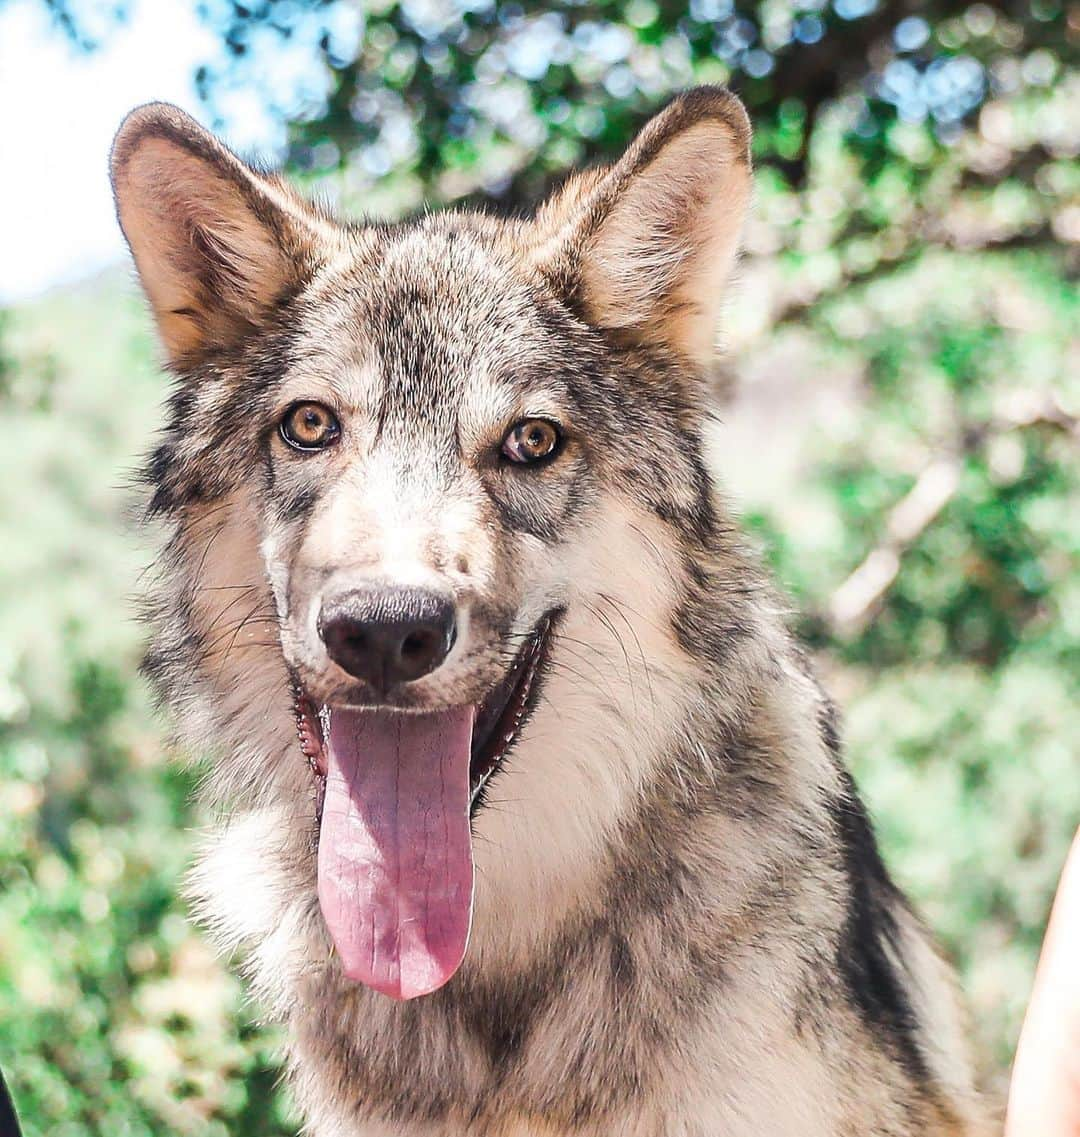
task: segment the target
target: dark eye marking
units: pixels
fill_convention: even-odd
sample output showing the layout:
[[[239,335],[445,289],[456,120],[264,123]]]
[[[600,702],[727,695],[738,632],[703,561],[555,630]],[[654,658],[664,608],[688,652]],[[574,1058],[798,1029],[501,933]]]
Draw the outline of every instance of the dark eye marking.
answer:
[[[322,450],[336,442],[341,435],[341,425],[335,414],[326,406],[317,402],[303,401],[292,404],[286,411],[279,422],[279,433],[283,440],[292,448],[299,451],[310,452]]]
[[[558,425],[546,419],[536,418],[524,419],[512,427],[504,437],[501,447],[501,453],[505,459],[520,465],[533,464],[554,458],[562,447],[563,437]]]

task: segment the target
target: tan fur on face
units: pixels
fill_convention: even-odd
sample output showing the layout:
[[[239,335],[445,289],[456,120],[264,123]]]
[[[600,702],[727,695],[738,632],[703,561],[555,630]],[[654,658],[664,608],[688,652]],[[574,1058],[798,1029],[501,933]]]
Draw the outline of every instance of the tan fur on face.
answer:
[[[182,579],[189,597],[192,628],[199,639],[203,662],[198,674],[191,677],[195,689],[176,707],[185,733],[210,741],[214,755],[232,752],[234,762],[215,761],[205,790],[218,804],[249,798],[265,804],[280,795],[287,801],[298,792],[310,796],[304,764],[297,761],[291,691],[281,653],[276,610],[259,547],[260,533],[257,514],[250,496],[240,491],[225,503],[193,509],[185,521],[177,544],[182,553],[173,571],[177,580]],[[259,690],[259,700],[252,700],[251,690]]]

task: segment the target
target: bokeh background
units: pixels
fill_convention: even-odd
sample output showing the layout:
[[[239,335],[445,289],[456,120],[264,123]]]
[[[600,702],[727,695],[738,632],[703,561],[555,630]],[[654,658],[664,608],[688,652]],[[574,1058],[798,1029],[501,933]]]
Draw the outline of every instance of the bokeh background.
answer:
[[[428,202],[483,201],[500,210],[526,209],[571,166],[613,155],[672,91],[703,81],[733,84],[756,120],[757,198],[717,379],[716,461],[750,530],[792,599],[792,618],[846,712],[849,751],[893,866],[960,968],[985,1082],[1003,1087],[1057,873],[1080,814],[1080,290],[1080,89],[1077,0],[717,0],[548,3],[499,0],[211,0],[198,5],[157,0],[0,0],[0,402],[6,434],[0,454],[0,1055],[30,1137],[295,1134],[297,1124],[279,1080],[279,1041],[187,920],[179,888],[199,821],[187,802],[199,769],[175,762],[137,672],[140,637],[130,604],[154,536],[139,523],[133,470],[150,441],[167,384],[109,212],[104,162],[110,133],[128,106],[164,94],[347,210],[394,217]]]

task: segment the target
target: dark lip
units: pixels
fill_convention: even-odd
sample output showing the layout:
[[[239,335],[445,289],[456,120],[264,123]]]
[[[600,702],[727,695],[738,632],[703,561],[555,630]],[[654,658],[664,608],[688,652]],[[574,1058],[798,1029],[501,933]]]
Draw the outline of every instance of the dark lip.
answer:
[[[487,789],[501,767],[538,703],[555,627],[561,611],[553,610],[544,615],[525,637],[510,666],[477,708],[470,761],[470,815],[474,816],[484,803]],[[316,779],[316,818],[320,820],[327,771],[324,741],[330,708],[317,708],[295,675],[293,683],[295,717],[300,748]]]
[[[536,707],[542,686],[554,630],[559,613],[550,611],[533,628],[524,641],[508,671],[479,707],[474,729],[470,767],[470,811],[473,816],[484,803],[485,793],[492,778],[498,771]]]

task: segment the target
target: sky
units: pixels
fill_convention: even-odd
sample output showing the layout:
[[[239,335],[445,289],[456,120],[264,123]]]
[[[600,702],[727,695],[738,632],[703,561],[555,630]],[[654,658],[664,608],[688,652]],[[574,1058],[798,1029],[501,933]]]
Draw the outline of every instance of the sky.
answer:
[[[196,19],[194,4],[175,0],[135,0],[130,21],[110,31],[100,49],[87,55],[72,48],[62,33],[52,27],[42,4],[34,0],[10,0],[0,6],[0,107],[5,108],[0,123],[0,306],[27,300],[55,286],[77,280],[125,258],[124,244],[115,220],[107,176],[107,160],[111,139],[124,114],[137,104],[156,99],[172,101],[206,122],[206,112],[197,101],[191,76],[198,62],[216,58],[220,48],[214,36]],[[245,149],[258,148],[271,137],[271,129],[255,112],[231,122],[225,137]]]

